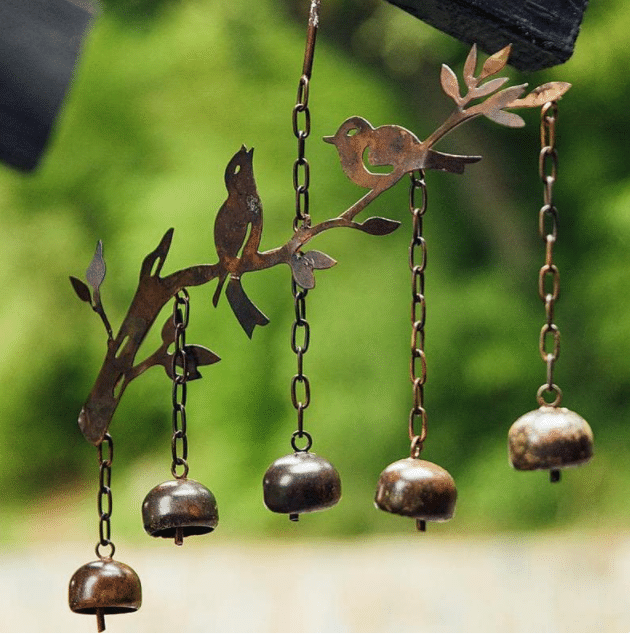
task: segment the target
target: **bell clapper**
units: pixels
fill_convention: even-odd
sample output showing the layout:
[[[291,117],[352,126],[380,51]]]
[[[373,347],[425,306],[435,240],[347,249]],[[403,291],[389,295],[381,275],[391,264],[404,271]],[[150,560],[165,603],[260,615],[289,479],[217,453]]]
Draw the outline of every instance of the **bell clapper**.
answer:
[[[558,469],[553,469],[551,470],[550,471],[550,482],[552,483],[556,483],[560,481],[561,479],[561,471]]]
[[[104,613],[102,608],[96,608],[95,611],[97,622],[97,629],[98,633],[104,632],[106,628],[105,623],[105,618]]]
[[[298,522],[299,520],[299,514],[297,513],[290,513],[289,516],[289,520],[293,522]]]
[[[177,527],[175,530],[175,536],[174,540],[176,545],[180,546],[183,545],[184,539],[184,532],[183,527]]]
[[[426,532],[426,521],[422,519],[417,519],[416,522],[416,526],[418,531],[421,532]]]

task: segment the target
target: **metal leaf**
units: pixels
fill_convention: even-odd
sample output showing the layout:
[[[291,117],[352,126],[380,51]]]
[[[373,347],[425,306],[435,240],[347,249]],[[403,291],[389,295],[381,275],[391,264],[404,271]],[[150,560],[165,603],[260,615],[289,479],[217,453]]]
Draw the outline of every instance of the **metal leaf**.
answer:
[[[211,365],[220,361],[220,357],[204,346],[196,345],[187,345],[185,348],[186,354],[192,356],[194,360],[195,366]]]
[[[540,107],[551,101],[557,101],[573,86],[567,82],[549,82],[538,87],[531,91],[527,96],[522,99],[516,99],[506,106],[510,108],[527,107]]]
[[[485,114],[486,117],[498,124],[514,128],[525,127],[525,122],[522,117],[514,113],[498,110]]]
[[[487,115],[507,107],[513,101],[520,96],[527,86],[527,84],[521,84],[523,85],[514,86],[507,88],[491,96],[484,102],[467,110],[468,114],[474,111],[482,114]]]
[[[105,278],[106,270],[105,262],[103,258],[103,248],[102,241],[99,239],[94,256],[86,272],[86,278],[88,282],[96,292]]]
[[[321,252],[317,251],[308,251],[310,252],[303,253],[301,257],[308,259],[311,263],[313,269],[320,270],[327,269],[337,264],[337,261],[325,254]]]
[[[441,70],[441,84],[444,92],[458,103],[461,99],[457,77],[453,70],[444,63]]]
[[[509,78],[505,77],[501,78],[497,78],[489,81],[470,92],[474,98],[480,98],[489,95],[499,89],[503,84],[507,82]]]
[[[477,49],[476,44],[473,44],[465,62],[463,70],[463,77],[465,82],[469,89],[471,89],[476,86],[477,82],[474,75],[476,69],[477,61]]]
[[[88,287],[85,283],[78,279],[74,277],[70,276],[69,278],[72,285],[77,295],[81,300],[91,304],[91,296],[90,291]]]
[[[360,224],[356,224],[356,228],[371,235],[386,235],[391,233],[399,227],[401,223],[400,222],[380,217],[372,217]]]
[[[300,254],[297,253],[292,255],[289,263],[292,270],[294,279],[297,284],[303,288],[308,290],[314,288],[315,284],[315,279],[313,273],[313,265],[311,261]]]
[[[483,66],[482,71],[478,78],[480,81],[501,71],[506,66],[511,50],[511,44],[510,44],[494,54],[487,59]]]

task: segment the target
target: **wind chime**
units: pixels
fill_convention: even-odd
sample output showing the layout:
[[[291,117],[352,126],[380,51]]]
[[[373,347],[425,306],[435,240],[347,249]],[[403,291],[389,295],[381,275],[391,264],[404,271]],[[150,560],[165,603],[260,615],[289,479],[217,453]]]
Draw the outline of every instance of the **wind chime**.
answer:
[[[292,235],[284,245],[265,252],[259,251],[264,215],[253,172],[253,149],[241,148],[229,161],[224,175],[228,196],[215,218],[214,233],[218,263],[197,265],[161,276],[175,230],[169,228],[156,249],[143,259],[137,291],[115,337],[99,297],[106,270],[100,241],[86,275],[88,284],[70,277],[75,292],[102,318],[108,336],[106,357],[78,421],[85,438],[97,448],[99,467],[97,560],[82,566],[70,580],[69,603],[74,612],[96,614],[99,632],[105,629],[104,615],[135,611],[141,604],[141,583],[133,569],[113,559],[115,548],[111,539],[113,443],[109,425],[127,385],[152,366],[161,365],[172,382],[172,478],[149,491],[142,506],[143,525],[149,535],[173,539],[180,546],[187,536],[212,532],[219,522],[215,496],[203,485],[189,478],[186,404],[188,382],[201,378],[199,367],[219,362],[219,357],[205,347],[185,342],[191,312],[188,288],[219,280],[212,302],[216,307],[223,289],[233,313],[250,339],[256,326],[264,326],[270,321],[247,296],[242,284],[244,274],[287,263],[292,271],[291,290],[295,312],[291,333],[291,351],[296,355],[297,371],[290,383],[291,400],[297,415],[297,427],[289,441],[294,452],[275,461],[263,476],[263,498],[267,508],[296,522],[299,515],[332,507],[341,498],[341,478],[330,462],[312,452],[313,436],[304,428],[304,413],[311,401],[310,381],[304,371],[304,360],[311,339],[305,300],[315,285],[314,271],[332,267],[337,262],[323,252],[303,250],[311,239],[329,229],[344,227],[383,237],[398,228],[400,222],[375,216],[358,223],[355,219],[374,199],[409,174],[409,209],[413,223],[408,257],[411,276],[411,335],[410,374],[413,402],[408,421],[410,456],[394,462],[380,474],[374,504],[382,510],[416,519],[418,529],[424,531],[427,521],[446,521],[453,516],[457,494],[454,480],[444,468],[420,458],[428,434],[424,393],[428,369],[425,349],[427,244],[423,236],[423,221],[427,208],[426,170],[438,170],[459,174],[482,157],[445,154],[432,148],[451,130],[480,115],[504,126],[519,127],[525,123],[512,109],[543,107],[543,146],[539,165],[545,188],[545,203],[540,213],[540,232],[546,243],[546,262],[540,274],[540,293],[546,307],[547,320],[540,337],[540,350],[547,367],[547,381],[539,390],[540,409],[519,419],[510,432],[510,457],[516,469],[550,469],[555,481],[559,468],[586,461],[592,453],[592,434],[584,420],[560,406],[561,391],[553,382],[553,368],[559,352],[559,332],[553,321],[559,274],[552,257],[557,233],[557,211],[552,197],[557,168],[555,133],[558,100],[571,86],[557,81],[540,86],[522,98],[527,84],[503,88],[508,78],[496,77],[507,65],[510,45],[486,59],[478,73],[477,47],[473,45],[463,68],[464,95],[456,74],[444,64],[441,73],[441,87],[456,105],[451,115],[424,142],[399,125],[375,127],[359,115],[349,118],[325,141],[336,147],[345,176],[369,192],[338,216],[313,225],[309,203],[310,166],[305,153],[311,127],[309,101],[320,1],[311,0],[304,62],[291,119],[298,149],[293,171],[295,206]],[[162,328],[160,347],[144,360],[136,362],[137,352],[163,307],[172,300],[173,312]],[[547,392],[555,397],[549,404],[542,399]],[[552,351],[547,353],[548,337],[552,338]],[[377,168],[389,167],[387,174]]]

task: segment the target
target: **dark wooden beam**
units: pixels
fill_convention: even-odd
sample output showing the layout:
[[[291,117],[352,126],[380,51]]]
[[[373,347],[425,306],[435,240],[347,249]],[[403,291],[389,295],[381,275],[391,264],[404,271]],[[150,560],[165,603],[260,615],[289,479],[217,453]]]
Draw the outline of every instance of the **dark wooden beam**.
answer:
[[[64,0],[0,0],[0,160],[22,170],[29,171],[35,167],[45,147],[55,119],[71,81],[83,37],[89,25],[91,14],[74,1]]]
[[[490,54],[497,51],[509,43],[513,44],[510,64],[519,70],[534,71],[564,63],[572,55],[582,19],[588,0],[387,0],[418,18],[468,44],[476,43],[481,49]]]

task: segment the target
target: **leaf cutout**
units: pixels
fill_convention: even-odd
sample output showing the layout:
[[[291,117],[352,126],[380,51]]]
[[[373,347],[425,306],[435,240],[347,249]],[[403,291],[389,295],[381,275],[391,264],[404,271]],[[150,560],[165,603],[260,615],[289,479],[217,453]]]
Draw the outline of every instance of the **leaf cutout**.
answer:
[[[474,75],[476,69],[477,61],[477,49],[476,44],[473,44],[465,62],[463,70],[463,77],[466,84],[469,89],[473,88],[477,85],[477,81]]]
[[[400,225],[400,222],[381,217],[373,217],[367,219],[362,223],[356,225],[356,228],[371,235],[386,235],[391,233],[397,229]]]
[[[105,262],[103,258],[103,247],[102,242],[100,239],[97,244],[96,251],[92,260],[86,272],[86,279],[96,292],[105,278],[106,270]]]
[[[573,86],[567,82],[549,82],[538,87],[531,91],[525,98],[512,101],[507,107],[511,108],[528,107],[540,107],[551,101],[557,101]]]
[[[506,66],[511,50],[512,45],[510,44],[488,58],[484,64],[478,79],[480,81],[501,71]]]
[[[185,351],[187,355],[191,355],[194,360],[195,366],[202,366],[214,364],[220,361],[220,357],[207,348],[203,346],[193,344],[185,346]]]
[[[314,288],[315,284],[315,279],[313,273],[313,264],[305,257],[300,254],[294,253],[291,257],[289,264],[290,264],[293,274],[293,278],[298,285],[307,290]]]
[[[85,283],[78,279],[72,276],[69,276],[70,281],[76,294],[81,300],[91,304],[91,296],[90,291],[88,287]]]
[[[506,77],[492,79],[481,86],[471,90],[471,98],[480,98],[489,95],[499,89],[503,84],[510,79]]]
[[[303,253],[301,257],[308,259],[311,263],[313,269],[320,270],[327,269],[337,264],[337,261],[325,254],[321,252],[317,251],[308,251],[310,252]]]
[[[445,93],[457,103],[461,102],[461,99],[457,77],[453,70],[444,63],[441,70],[441,84]]]
[[[526,88],[527,84],[513,86],[505,89],[491,96],[484,102],[467,110],[468,114],[482,114],[487,115],[502,109],[506,107],[517,98],[519,97]]]
[[[525,127],[525,122],[522,117],[514,113],[498,110],[485,114],[486,117],[498,124],[514,128]]]

